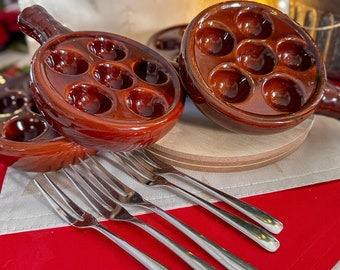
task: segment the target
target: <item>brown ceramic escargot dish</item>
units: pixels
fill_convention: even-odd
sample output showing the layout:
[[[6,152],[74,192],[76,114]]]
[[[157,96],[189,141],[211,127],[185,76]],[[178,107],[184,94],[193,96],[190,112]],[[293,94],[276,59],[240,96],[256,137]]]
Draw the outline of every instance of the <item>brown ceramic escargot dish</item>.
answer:
[[[1,162],[16,169],[27,171],[37,172],[57,170],[70,164],[77,162],[79,157],[84,158],[86,152],[93,155],[96,151],[87,149],[71,141],[66,139],[54,130],[46,121],[37,109],[33,100],[31,91],[29,88],[28,73],[17,77],[9,77],[5,75],[0,75],[0,158]]]
[[[200,13],[189,24],[183,36],[179,61],[179,71],[185,88],[199,109],[209,118],[221,126],[234,131],[259,134],[274,133],[293,127],[313,114],[322,98],[325,79],[325,73],[324,66],[317,47],[305,30],[283,13],[268,6],[256,3],[239,1],[221,3],[210,7]]]
[[[160,139],[175,125],[183,110],[183,95],[180,82],[175,69],[161,56],[146,46],[127,38],[110,33],[95,31],[72,31],[59,23],[40,6],[31,6],[23,10],[18,21],[22,31],[37,40],[41,46],[34,55],[31,66],[31,85],[37,106],[47,121],[62,135],[83,146],[99,150],[126,151],[149,145]]]

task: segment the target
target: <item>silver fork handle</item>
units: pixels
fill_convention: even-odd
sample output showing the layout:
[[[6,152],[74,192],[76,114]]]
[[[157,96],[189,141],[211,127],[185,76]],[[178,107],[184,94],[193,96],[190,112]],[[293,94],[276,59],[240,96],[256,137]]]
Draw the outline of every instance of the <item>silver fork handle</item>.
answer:
[[[271,232],[277,234],[281,232],[283,228],[283,224],[278,220],[267,213],[232,196],[223,192],[196,179],[186,174],[178,171],[172,173],[182,176],[186,180],[200,188],[216,198],[221,200],[230,205],[256,222]]]
[[[173,190],[189,199],[195,203],[203,207],[209,211],[247,236],[261,246],[267,250],[271,252],[275,252],[279,248],[280,244],[276,238],[266,231],[257,226],[230,213],[206,201],[186,190],[185,190],[169,181],[165,183],[166,187],[172,188]]]
[[[129,220],[130,222],[146,231],[147,232],[158,240],[162,243],[163,243],[168,247],[176,254],[181,258],[189,265],[194,269],[208,270],[216,269],[210,265],[193,254],[181,246],[150,226],[146,223],[136,218],[134,218]]]
[[[157,269],[162,270],[169,269],[144,253],[140,251],[121,238],[117,236],[111,232],[106,228],[100,224],[96,224],[98,225],[93,225],[92,228],[95,229],[107,237],[135,258],[148,269]]]
[[[209,254],[225,267],[231,270],[252,270],[256,269],[251,265],[231,253],[207,238],[197,232],[173,216],[157,206],[153,204],[148,202],[144,202],[143,204],[139,204],[139,206],[142,206],[154,212],[181,231],[195,242]]]

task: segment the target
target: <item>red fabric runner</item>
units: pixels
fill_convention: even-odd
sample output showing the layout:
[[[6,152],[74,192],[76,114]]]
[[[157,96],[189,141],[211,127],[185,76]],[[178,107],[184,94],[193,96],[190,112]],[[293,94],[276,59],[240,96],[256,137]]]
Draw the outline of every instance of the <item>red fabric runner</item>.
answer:
[[[281,241],[281,246],[277,252],[271,253],[265,251],[232,228],[219,222],[204,210],[199,207],[192,207],[174,210],[170,212],[225,248],[252,264],[259,269],[331,269],[340,259],[340,215],[339,206],[340,180],[289,190],[245,198],[243,199],[267,211],[281,220],[284,224],[284,230],[276,237]],[[144,269],[141,265],[114,244],[94,231],[90,230],[81,230],[70,227],[56,229],[44,230],[0,236],[0,269],[84,269]],[[130,242],[174,269],[188,269],[186,265],[170,251],[139,229],[126,223],[109,221],[103,223]],[[153,214],[145,214],[140,217],[177,241],[221,270],[223,268],[217,263],[188,238],[158,217]],[[229,209],[224,203],[217,203],[223,207]]]

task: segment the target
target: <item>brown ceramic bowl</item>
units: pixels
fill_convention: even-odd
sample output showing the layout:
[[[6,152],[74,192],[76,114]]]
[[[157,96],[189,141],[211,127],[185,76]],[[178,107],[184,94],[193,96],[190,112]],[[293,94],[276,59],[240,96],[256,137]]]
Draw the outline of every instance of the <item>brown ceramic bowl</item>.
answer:
[[[161,56],[146,46],[124,37],[105,32],[91,31],[74,32],[66,28],[56,21],[40,6],[32,6],[23,10],[19,17],[19,25],[23,32],[36,39],[42,45],[35,54],[31,66],[31,84],[37,106],[47,121],[61,134],[79,144],[92,149],[102,150],[125,151],[147,146],[154,143],[162,137],[175,125],[183,110],[183,95],[180,82],[176,70]]]
[[[239,1],[220,3],[210,7],[200,13],[191,21],[183,35],[181,50],[178,62],[180,75],[185,88],[190,96],[202,113],[219,125],[233,131],[259,134],[274,133],[293,127],[310,116],[316,109],[321,99],[325,80],[324,66],[316,46],[311,38],[302,28],[286,15],[279,11],[268,6],[256,3]]]
[[[84,158],[86,152],[93,155],[96,151],[87,149],[66,139],[53,130],[39,112],[34,103],[28,82],[28,75],[23,75],[19,77],[11,78],[4,75],[0,75],[0,139],[0,158],[1,162],[8,166],[21,170],[39,172],[57,170],[70,164],[78,162],[78,157]]]

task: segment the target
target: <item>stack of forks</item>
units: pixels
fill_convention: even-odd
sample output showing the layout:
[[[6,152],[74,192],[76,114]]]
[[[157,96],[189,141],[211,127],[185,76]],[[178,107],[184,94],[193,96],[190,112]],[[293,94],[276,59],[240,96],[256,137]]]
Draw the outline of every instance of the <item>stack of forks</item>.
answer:
[[[131,206],[150,210],[160,216],[181,231],[195,242],[227,269],[254,269],[256,268],[207,238],[156,205],[148,201],[112,174],[106,167],[107,163],[125,171],[141,184],[153,188],[167,188],[188,200],[203,207],[228,224],[232,226],[270,252],[275,252],[279,247],[279,242],[271,233],[279,233],[283,227],[281,222],[261,210],[189,176],[158,159],[146,150],[136,150],[131,152],[121,153],[108,152],[93,157],[89,156],[76,165],[71,165],[57,173],[53,172],[36,176],[33,181],[55,210],[67,223],[80,228],[93,228],[104,234],[135,258],[148,269],[168,269],[164,265],[134,247],[126,241],[107,229],[98,222],[94,215],[84,210],[59,187],[60,173],[71,182],[95,213],[108,220],[129,222],[141,228],[170,249],[193,269],[213,269],[213,267],[153,227],[129,213],[123,206]],[[180,179],[208,193],[217,199],[227,203],[259,224],[261,227],[247,221],[218,207],[169,180],[166,176],[171,174],[176,175]]]

